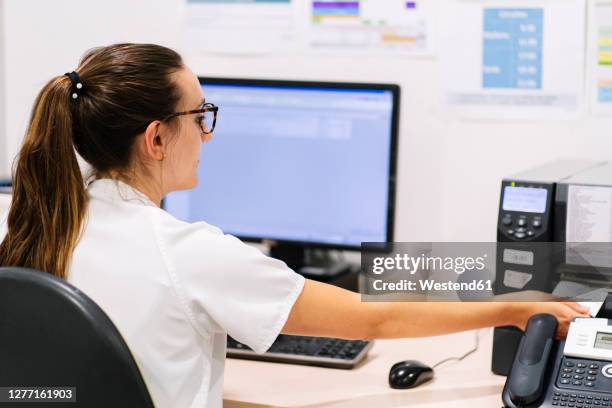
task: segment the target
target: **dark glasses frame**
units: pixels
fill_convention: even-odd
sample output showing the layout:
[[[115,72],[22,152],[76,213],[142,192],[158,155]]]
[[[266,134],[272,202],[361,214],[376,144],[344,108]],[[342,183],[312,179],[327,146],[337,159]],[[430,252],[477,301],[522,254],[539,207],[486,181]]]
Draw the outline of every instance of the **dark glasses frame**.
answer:
[[[217,115],[219,107],[211,103],[205,103],[202,107],[198,109],[180,112],[176,112],[169,115],[165,117],[162,121],[166,121],[172,118],[185,115],[198,114],[202,114],[208,112],[213,112],[213,122],[211,127],[209,131],[204,130],[204,125],[203,118],[200,122],[200,126],[202,134],[212,134],[216,125]]]

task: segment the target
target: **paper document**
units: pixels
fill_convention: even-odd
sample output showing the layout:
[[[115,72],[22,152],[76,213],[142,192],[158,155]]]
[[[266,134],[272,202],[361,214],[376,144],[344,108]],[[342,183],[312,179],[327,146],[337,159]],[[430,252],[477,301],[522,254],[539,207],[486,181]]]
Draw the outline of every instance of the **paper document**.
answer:
[[[254,54],[287,51],[294,47],[298,37],[296,21],[296,10],[291,0],[186,0],[183,19],[182,41],[186,48],[196,51],[236,54]]]
[[[589,59],[590,77],[589,81],[590,85],[590,95],[591,109],[593,113],[601,115],[612,115],[612,2],[608,1],[591,2],[590,9],[590,21],[592,21],[589,37]]]
[[[589,310],[589,315],[593,317],[597,316],[597,314],[601,308],[602,304],[603,306],[603,301],[601,302],[577,302],[581,305],[588,308]]]
[[[447,0],[447,8],[441,21],[440,56],[440,68],[447,106],[461,116],[477,118],[506,119],[571,119],[581,112],[583,87],[585,24],[586,6],[584,0]]]
[[[565,262],[570,265],[586,266],[597,268],[590,271],[591,276],[594,273],[599,274],[599,286],[606,284],[611,281],[612,277],[609,273],[612,267],[612,188],[599,186],[570,185],[568,191]]]
[[[575,243],[583,243],[612,242],[612,187],[574,185],[570,185],[568,191],[566,242]]]
[[[310,0],[310,25],[308,35],[308,44],[312,50],[340,52],[399,54],[404,55],[433,56],[435,26],[432,15],[436,5],[430,0]]]

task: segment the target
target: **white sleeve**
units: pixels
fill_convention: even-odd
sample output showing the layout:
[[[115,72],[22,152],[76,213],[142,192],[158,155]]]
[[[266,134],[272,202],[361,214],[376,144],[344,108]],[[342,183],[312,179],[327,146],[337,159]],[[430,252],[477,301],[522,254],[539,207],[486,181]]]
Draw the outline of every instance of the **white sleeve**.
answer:
[[[304,278],[287,267],[285,263],[266,256],[257,249],[245,244],[235,237],[222,234],[220,230],[205,223],[187,224],[174,220],[170,224],[167,219],[159,232],[160,245],[167,254],[168,266],[177,277],[180,295],[184,297],[197,322],[202,322],[203,317],[208,317],[222,330],[259,353],[266,352],[281,331],[296,300],[303,289]]]

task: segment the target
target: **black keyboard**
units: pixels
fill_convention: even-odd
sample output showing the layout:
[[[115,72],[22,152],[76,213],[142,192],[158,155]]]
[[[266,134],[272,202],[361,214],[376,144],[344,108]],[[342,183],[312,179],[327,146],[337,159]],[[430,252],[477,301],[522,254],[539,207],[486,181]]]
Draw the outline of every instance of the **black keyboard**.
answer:
[[[373,344],[371,341],[353,340],[346,340],[331,338],[284,335],[279,335],[268,351],[263,354],[257,354],[245,345],[228,336],[227,345],[227,357],[254,360],[286,363],[347,369],[351,369],[364,359]]]

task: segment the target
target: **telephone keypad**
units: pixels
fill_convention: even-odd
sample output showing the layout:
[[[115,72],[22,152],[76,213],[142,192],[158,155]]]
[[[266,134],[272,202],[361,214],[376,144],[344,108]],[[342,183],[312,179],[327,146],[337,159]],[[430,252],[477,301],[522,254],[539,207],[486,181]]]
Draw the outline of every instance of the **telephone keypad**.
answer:
[[[603,397],[598,395],[580,394],[568,393],[554,392],[551,405],[556,406],[581,408],[612,407],[612,402],[609,397]]]
[[[605,377],[602,373],[602,364],[588,360],[577,358],[563,357],[559,371],[557,373],[557,387],[564,389],[568,389],[569,393],[559,392],[555,392],[551,402],[553,406],[580,408],[612,408],[612,404],[611,397],[605,397],[597,395],[585,393],[579,393],[586,391],[596,392],[598,391],[609,392],[612,387],[612,380]],[[574,390],[575,394],[570,392]]]
[[[552,398],[551,405],[561,407],[584,408],[589,408],[612,407],[612,403],[611,398],[599,395],[574,392],[576,393],[568,392],[554,391]],[[574,365],[568,367],[579,367],[574,361]],[[563,364],[565,368],[569,365]]]

